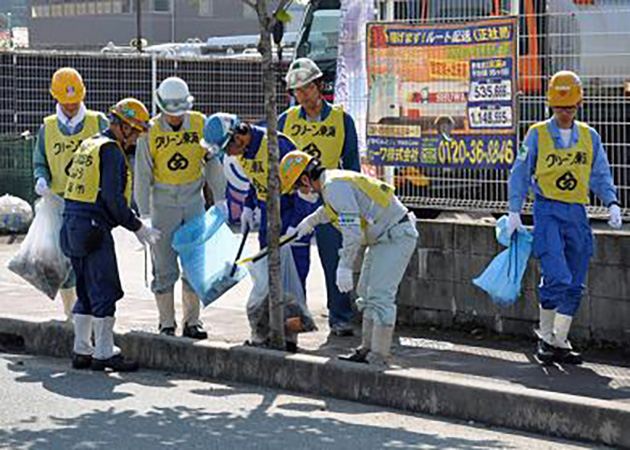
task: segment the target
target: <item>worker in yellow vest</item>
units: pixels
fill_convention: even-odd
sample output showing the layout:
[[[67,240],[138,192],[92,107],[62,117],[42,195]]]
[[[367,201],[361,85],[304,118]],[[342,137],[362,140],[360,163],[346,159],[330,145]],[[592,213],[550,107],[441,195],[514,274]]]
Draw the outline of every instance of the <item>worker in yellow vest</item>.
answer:
[[[52,193],[63,197],[66,183],[73,155],[84,140],[108,128],[108,122],[105,116],[99,112],[88,110],[83,102],[85,97],[86,90],[81,76],[74,68],[61,68],[55,72],[52,78],[50,90],[51,95],[57,101],[56,113],[46,117],[38,133],[33,153],[33,163],[36,192],[40,197]],[[76,300],[75,275],[72,271],[60,290],[60,295],[67,320],[72,321],[72,308]]]
[[[65,205],[60,240],[62,250],[70,259],[77,278],[77,289],[78,297],[73,309],[75,338],[71,365],[78,369],[129,371],[137,370],[137,364],[124,359],[114,342],[113,330],[115,321],[116,302],[124,296],[119,276],[114,241],[110,230],[120,225],[134,233],[142,243],[154,244],[159,238],[159,232],[142,222],[131,208],[132,171],[124,151],[134,145],[138,136],[148,130],[149,116],[145,106],[137,100],[129,98],[120,101],[110,111],[110,124],[108,130],[85,140],[75,153],[65,189]]]
[[[297,228],[298,238],[312,233],[316,226],[330,222],[341,231],[342,245],[338,267],[336,271],[336,284],[340,292],[350,292],[353,288],[353,267],[363,245],[367,246],[357,290],[358,295],[357,306],[363,315],[361,346],[350,356],[342,359],[370,364],[380,368],[389,365],[391,347],[396,318],[396,292],[415,248],[418,236],[415,218],[394,194],[394,187],[378,180],[353,171],[325,169],[319,160],[302,151],[292,151],[281,160],[280,171],[283,193],[298,189],[307,194],[315,193],[321,197],[323,204],[313,213],[301,221]]]
[[[171,245],[173,233],[184,223],[206,212],[203,192],[204,180],[210,185],[215,203],[227,215],[225,197],[226,183],[221,162],[218,158],[208,158],[209,154],[201,144],[205,119],[204,115],[192,110],[194,100],[185,81],[177,77],[169,77],[162,81],[155,94],[157,104],[161,112],[152,120],[152,126],[147,137],[139,140],[136,151],[135,172],[135,198],[142,218],[147,220],[162,233],[162,238],[152,249],[153,277],[151,288],[155,296],[159,318],[159,334],[174,336],[177,328],[174,305],[174,286],[180,277],[180,271],[177,254]],[[186,279],[182,276],[183,336],[194,339],[204,339],[208,336],[200,321],[200,301]]]
[[[290,108],[278,118],[278,129],[295,142],[297,148],[319,159],[325,169],[341,169],[361,172],[356,129],[352,118],[341,106],[329,104],[323,97],[323,74],[317,65],[308,58],[299,58],[292,63],[286,75],[287,88],[296,98],[298,105]],[[349,336],[353,335],[352,324],[354,315],[349,294],[339,292],[335,283],[335,274],[339,261],[339,250],[342,244],[340,232],[329,223],[317,228],[315,232],[318,250],[325,274],[328,302],[330,331],[335,336]]]
[[[590,259],[593,253],[593,237],[585,207],[589,202],[589,189],[609,208],[610,217],[609,226],[619,229],[622,224],[621,211],[607,156],[598,133],[585,123],[575,120],[583,95],[581,80],[574,72],[561,71],[552,76],[547,93],[547,99],[553,113],[550,119],[534,124],[528,132],[510,174],[508,230],[510,234],[521,227],[520,211],[530,187],[534,193],[534,253],[540,259],[542,279],[538,289],[540,305],[539,340],[536,357],[545,364],[554,362],[580,365],[582,361],[581,355],[573,350],[568,340],[568,335],[573,318],[579,308]]]
[[[237,116],[226,113],[216,113],[209,117],[204,128],[204,141],[218,153],[236,157],[237,162],[248,178],[251,187],[245,203],[250,211],[260,208],[261,218],[258,238],[261,249],[267,247],[267,210],[268,148],[267,131],[263,128],[240,120]],[[314,204],[295,195],[282,195],[280,199],[281,234],[294,235],[294,229],[302,219],[314,211]],[[310,266],[310,241],[312,236],[305,234],[291,245],[291,251],[302,286],[306,294],[306,281]],[[278,133],[278,150],[280,158],[296,149],[294,143],[284,135]],[[297,352],[297,335],[286,333],[286,350],[292,352]],[[249,218],[241,217],[242,231],[253,228],[253,213]],[[262,344],[266,337],[253,336],[250,343]]]

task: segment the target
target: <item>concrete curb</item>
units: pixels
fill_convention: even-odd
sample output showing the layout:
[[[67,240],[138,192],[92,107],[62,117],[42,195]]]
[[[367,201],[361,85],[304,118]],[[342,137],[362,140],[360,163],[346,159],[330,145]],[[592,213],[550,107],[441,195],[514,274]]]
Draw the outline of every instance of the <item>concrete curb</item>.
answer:
[[[142,332],[131,332],[116,336],[117,343],[131,359],[138,361],[142,367],[185,373],[228,381],[245,383],[366,403],[413,412],[442,416],[570,439],[583,440],[630,448],[630,405],[489,382],[459,375],[427,370],[377,372],[365,366],[304,354],[288,355],[282,352],[215,342],[194,342],[179,338],[170,338]],[[73,336],[71,328],[60,322],[32,322],[14,319],[0,318],[0,345],[20,348],[29,353],[59,357],[69,357]]]

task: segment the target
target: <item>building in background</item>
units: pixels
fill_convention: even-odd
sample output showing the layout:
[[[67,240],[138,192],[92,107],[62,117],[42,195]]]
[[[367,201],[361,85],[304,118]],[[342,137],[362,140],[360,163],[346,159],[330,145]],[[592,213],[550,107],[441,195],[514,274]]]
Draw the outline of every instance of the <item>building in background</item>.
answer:
[[[99,50],[111,42],[118,46],[124,46],[137,37],[137,25],[136,0],[30,0],[30,42],[32,48],[44,48],[90,50]],[[255,11],[240,0],[141,0],[141,37],[147,40],[148,45],[172,42],[183,42],[194,39],[205,41],[208,37],[258,34],[258,20]]]

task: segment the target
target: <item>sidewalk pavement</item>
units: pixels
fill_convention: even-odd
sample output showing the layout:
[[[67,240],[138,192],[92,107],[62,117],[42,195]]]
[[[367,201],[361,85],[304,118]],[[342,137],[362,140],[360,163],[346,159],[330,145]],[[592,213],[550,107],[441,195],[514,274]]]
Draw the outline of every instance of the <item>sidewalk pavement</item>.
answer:
[[[377,372],[364,365],[337,361],[336,356],[347,353],[360,342],[359,337],[345,338],[328,336],[326,301],[323,275],[316,248],[312,247],[311,271],[307,286],[308,305],[320,330],[300,335],[298,355],[242,346],[250,336],[245,310],[251,284],[248,277],[201,313],[210,339],[197,342],[183,338],[157,336],[157,312],[151,292],[145,285],[144,255],[132,234],[118,228],[115,233],[121,278],[126,295],[118,304],[116,329],[117,341],[125,353],[143,366],[340,398],[418,412],[433,414],[573,439],[630,447],[630,365],[628,361],[593,361],[580,366],[542,367],[530,357],[534,342],[506,339],[492,341],[458,337],[457,333],[422,330],[398,330],[394,348],[394,368],[385,372]],[[61,301],[53,302],[6,269],[6,262],[18,251],[19,243],[8,236],[2,236],[0,244],[0,345],[13,345],[33,353],[67,357],[71,351],[72,329],[64,325]],[[256,235],[249,236],[244,255],[257,252]],[[181,288],[176,288],[177,314],[181,317]]]

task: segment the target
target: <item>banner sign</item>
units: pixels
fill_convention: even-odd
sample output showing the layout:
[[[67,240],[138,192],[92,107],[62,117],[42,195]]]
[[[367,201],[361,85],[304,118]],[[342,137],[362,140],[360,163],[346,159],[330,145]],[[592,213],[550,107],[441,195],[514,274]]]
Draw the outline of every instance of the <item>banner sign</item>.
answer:
[[[369,162],[376,165],[481,168],[509,168],[514,161],[517,129],[516,104],[516,19],[511,17],[458,24],[418,25],[368,23],[367,62],[369,96],[367,126],[367,149]]]

